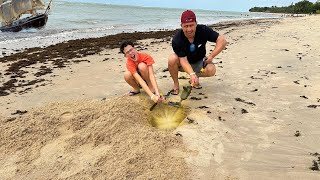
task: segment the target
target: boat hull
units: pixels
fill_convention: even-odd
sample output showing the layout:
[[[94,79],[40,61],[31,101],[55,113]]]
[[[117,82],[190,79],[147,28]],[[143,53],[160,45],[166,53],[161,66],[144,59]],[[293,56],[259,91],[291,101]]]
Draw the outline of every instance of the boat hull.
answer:
[[[24,29],[35,28],[40,29],[44,27],[45,26],[48,19],[48,15],[45,13],[46,14],[41,14],[33,17],[29,17],[22,19],[18,20],[15,24],[8,26],[4,26],[0,27],[0,31],[5,32],[18,32]]]

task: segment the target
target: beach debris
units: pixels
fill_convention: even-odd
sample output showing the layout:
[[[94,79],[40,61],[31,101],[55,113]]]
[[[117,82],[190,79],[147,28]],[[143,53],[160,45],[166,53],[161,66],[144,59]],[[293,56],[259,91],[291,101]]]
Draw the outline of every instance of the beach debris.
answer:
[[[261,79],[262,81],[262,78],[257,78],[253,76],[249,77],[252,79]]]
[[[193,100],[201,100],[203,98],[197,97],[192,96],[190,99]]]
[[[255,92],[259,90],[257,89],[253,89],[255,90],[251,90],[251,92]]]
[[[202,106],[197,107],[200,109],[203,109],[210,108],[204,105]]]
[[[300,84],[299,81],[300,80],[292,81],[296,84]]]
[[[218,117],[219,121],[227,121],[224,119],[220,116]]]
[[[6,119],[5,118],[5,122],[11,122],[17,119],[15,118],[17,117],[10,117]]]
[[[245,109],[241,109],[241,113],[244,114],[249,112]]]
[[[38,77],[48,74],[52,73],[52,69],[45,66],[40,66],[40,68],[38,72],[33,75],[37,77]]]
[[[316,152],[317,153],[310,153],[311,156],[314,156],[318,158],[317,160],[313,160],[312,163],[313,163],[311,167],[309,169],[313,170],[314,171],[319,171],[320,169],[319,170],[320,160],[320,154]]]
[[[28,112],[29,111],[23,110],[25,111],[17,110],[16,111],[16,112],[10,114],[13,115],[18,115],[16,114],[21,115],[22,115]]]
[[[248,102],[244,100],[243,100],[240,98],[235,98],[235,100],[241,102],[245,103],[249,105],[256,106],[256,104],[252,102]]]
[[[320,107],[320,105],[309,105],[306,107],[311,108],[315,108]]]
[[[299,97],[301,97],[302,98],[307,99],[309,98],[304,95],[303,95]]]
[[[315,156],[320,156],[320,154],[316,152],[317,153],[310,153],[310,155]]]
[[[301,134],[299,130],[297,130],[294,135],[294,136],[298,137],[302,135]]]
[[[196,122],[197,121],[189,117],[185,118],[187,119],[189,124],[199,124]]]
[[[167,72],[168,70],[168,68],[166,68],[161,71],[163,72]]]
[[[180,132],[176,132],[175,135],[180,137],[184,137],[183,136]]]
[[[319,162],[318,162],[315,160],[313,160],[312,163],[313,163],[311,167],[309,169],[313,170],[314,171],[320,171],[319,166]],[[318,159],[318,161],[319,161],[319,160]]]
[[[178,79],[188,79],[184,76],[180,76],[182,77],[178,77]]]

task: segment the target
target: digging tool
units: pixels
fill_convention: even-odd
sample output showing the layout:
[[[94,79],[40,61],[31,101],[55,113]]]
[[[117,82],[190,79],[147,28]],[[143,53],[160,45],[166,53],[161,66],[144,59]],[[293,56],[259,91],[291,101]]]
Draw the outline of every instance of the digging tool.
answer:
[[[170,102],[167,104],[175,107],[179,107],[177,108],[181,107],[181,103],[184,99],[185,101],[191,93],[192,89],[192,86],[183,86],[183,90],[180,96],[180,101],[178,102]]]
[[[199,77],[201,77],[201,74],[205,72],[205,69],[207,65],[206,61],[207,59],[207,57],[205,57],[202,59],[203,63],[203,67],[199,70],[201,71],[195,74]]]
[[[149,110],[151,111],[155,108],[158,103],[154,103],[150,108]],[[160,94],[160,98],[161,97],[164,95]]]

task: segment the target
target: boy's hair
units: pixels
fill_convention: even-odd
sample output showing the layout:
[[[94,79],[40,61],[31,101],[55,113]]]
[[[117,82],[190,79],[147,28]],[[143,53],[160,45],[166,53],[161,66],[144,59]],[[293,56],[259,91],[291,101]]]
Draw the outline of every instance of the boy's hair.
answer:
[[[132,45],[130,46],[134,47],[134,43],[133,42],[129,40],[126,40],[122,42],[120,46],[120,52],[124,54],[124,48],[129,45]]]

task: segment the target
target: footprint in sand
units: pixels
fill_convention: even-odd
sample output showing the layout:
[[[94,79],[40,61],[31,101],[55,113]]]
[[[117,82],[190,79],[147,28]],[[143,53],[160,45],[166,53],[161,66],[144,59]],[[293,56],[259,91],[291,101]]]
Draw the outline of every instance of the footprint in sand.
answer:
[[[73,113],[72,113],[68,111],[63,113],[60,115],[61,120],[69,120],[73,118],[74,117]]]
[[[60,115],[60,119],[61,119],[63,123],[61,127],[58,129],[61,134],[64,135],[71,134],[73,132],[71,128],[69,127],[71,127],[71,123],[70,121],[73,117],[74,119],[74,114],[72,112],[66,111],[68,112],[65,112]]]

